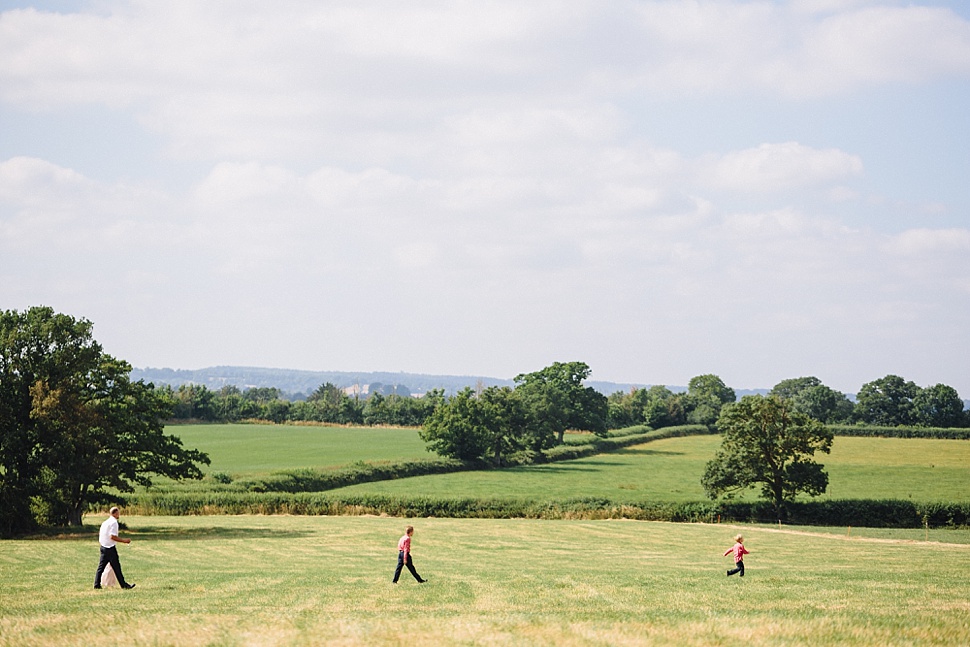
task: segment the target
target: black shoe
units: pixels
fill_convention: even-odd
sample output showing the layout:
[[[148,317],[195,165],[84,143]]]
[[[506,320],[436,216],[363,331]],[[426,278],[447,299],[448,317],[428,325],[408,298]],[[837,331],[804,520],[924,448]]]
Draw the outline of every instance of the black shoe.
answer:
[[[130,584],[126,584],[120,588],[124,589],[131,589],[135,588],[136,584],[132,583]]]
[[[92,587],[96,590],[98,590],[102,589],[102,586],[99,584],[97,584]]]
[[[425,583],[428,581],[425,579],[420,579],[419,578],[418,583]]]

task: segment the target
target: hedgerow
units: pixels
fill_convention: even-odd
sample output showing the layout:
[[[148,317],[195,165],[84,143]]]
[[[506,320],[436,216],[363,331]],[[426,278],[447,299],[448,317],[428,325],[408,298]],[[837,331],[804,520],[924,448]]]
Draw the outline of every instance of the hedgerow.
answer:
[[[404,517],[572,519],[624,519],[677,522],[711,522],[776,523],[777,519],[772,506],[766,502],[740,502],[632,503],[600,498],[581,498],[555,501],[491,498],[441,498],[422,496],[405,497],[374,494],[343,496],[330,493],[223,492],[202,494],[145,494],[130,498],[126,508],[128,514],[162,515],[253,514],[340,515],[378,515]],[[960,527],[970,525],[970,502],[924,504],[895,500],[827,500],[789,503],[785,523],[803,525],[910,528],[923,527]]]
[[[324,491],[361,483],[434,474],[441,474],[474,469],[481,469],[483,464],[446,458],[435,459],[379,462],[358,462],[343,468],[328,470],[301,469],[276,472],[265,478],[234,481],[235,488],[255,492],[287,492],[291,493]]]
[[[828,425],[834,435],[839,436],[873,437],[902,438],[947,439],[970,440],[970,429],[964,428],[902,427],[892,427],[861,425]]]

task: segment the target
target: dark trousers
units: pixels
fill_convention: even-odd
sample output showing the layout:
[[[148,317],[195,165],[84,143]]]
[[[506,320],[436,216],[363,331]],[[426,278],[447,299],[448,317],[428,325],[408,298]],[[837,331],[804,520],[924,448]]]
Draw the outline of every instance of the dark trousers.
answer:
[[[117,578],[120,588],[126,588],[127,584],[123,576],[116,546],[108,547],[100,546],[100,559],[96,574],[94,583],[96,587],[100,587],[102,575],[107,565],[110,564]]]
[[[393,581],[394,583],[398,582],[400,576],[403,568],[406,566],[415,579],[419,582],[423,581],[422,579],[416,571],[413,565],[410,553],[408,553],[406,559],[404,551],[399,551],[397,566],[394,574]]]
[[[735,568],[727,572],[728,576],[738,573],[740,577],[744,577],[744,567],[743,560],[739,560],[736,564]]]

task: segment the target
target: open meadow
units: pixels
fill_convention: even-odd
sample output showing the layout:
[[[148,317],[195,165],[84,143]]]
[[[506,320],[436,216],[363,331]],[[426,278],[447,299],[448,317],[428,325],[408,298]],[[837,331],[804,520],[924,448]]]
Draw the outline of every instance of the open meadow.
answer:
[[[667,501],[676,502],[707,500],[700,481],[706,462],[712,458],[720,443],[720,436],[702,435],[659,440],[573,461],[517,467],[512,469],[422,476],[409,479],[361,484],[339,489],[335,493],[383,493],[395,495],[408,493],[435,496],[470,497],[496,495],[524,498],[564,499],[587,496],[627,502]],[[823,498],[899,499],[921,501],[966,501],[970,496],[970,441],[951,440],[835,437],[830,455],[818,454],[815,459],[824,465],[830,477],[829,488]],[[757,490],[736,497],[743,500],[757,499]]]
[[[720,443],[720,436],[703,435],[664,439],[582,459],[506,469],[431,475],[353,485],[332,491],[336,494],[379,494],[443,497],[496,497],[544,500],[564,500],[587,496],[634,503],[656,501],[683,502],[707,500],[699,481],[706,462],[712,458]],[[258,425],[195,425],[170,427],[167,431],[180,437],[185,445],[207,451],[213,460],[206,472],[231,474],[234,478],[269,475],[272,471],[297,468],[329,469],[361,461],[383,461],[432,457],[414,429],[276,426]],[[828,490],[822,498],[849,499],[898,499],[925,502],[970,500],[970,442],[962,440],[836,437],[831,454],[816,456],[831,476]],[[187,483],[174,488],[196,489],[214,485]],[[752,500],[758,495],[752,491],[738,498]]]
[[[105,640],[126,645],[739,645],[970,645],[970,530],[936,530],[928,543],[919,531],[892,531],[896,536],[847,536],[843,529],[794,530],[768,527],[620,521],[567,521],[259,516],[172,517],[121,517],[134,543],[119,548],[125,575],[138,586],[133,591],[91,589],[98,557],[96,528],[101,516],[88,516],[84,532],[47,539],[4,541],[0,547],[0,646],[93,645]],[[405,571],[399,584],[391,584],[397,541],[407,523],[415,525],[413,561],[427,584],[417,584]],[[722,556],[740,530],[750,551],[745,579],[724,576],[730,559]]]
[[[165,433],[179,437],[185,447],[197,448],[208,453],[213,463],[204,469],[210,473],[222,472],[242,476],[260,475],[277,470],[308,468],[324,469],[346,465],[358,461],[396,460],[434,457],[414,428],[320,426],[316,425],[207,424],[203,425],[178,425],[166,427]]]

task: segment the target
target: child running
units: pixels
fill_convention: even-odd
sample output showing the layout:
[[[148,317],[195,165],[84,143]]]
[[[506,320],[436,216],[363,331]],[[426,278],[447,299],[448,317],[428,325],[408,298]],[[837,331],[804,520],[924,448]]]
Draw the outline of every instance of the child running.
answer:
[[[743,559],[743,555],[751,553],[743,546],[744,539],[740,534],[735,537],[735,543],[733,547],[724,552],[725,557],[733,552],[735,563],[735,568],[727,571],[727,577],[737,573],[743,578],[745,569]]]

